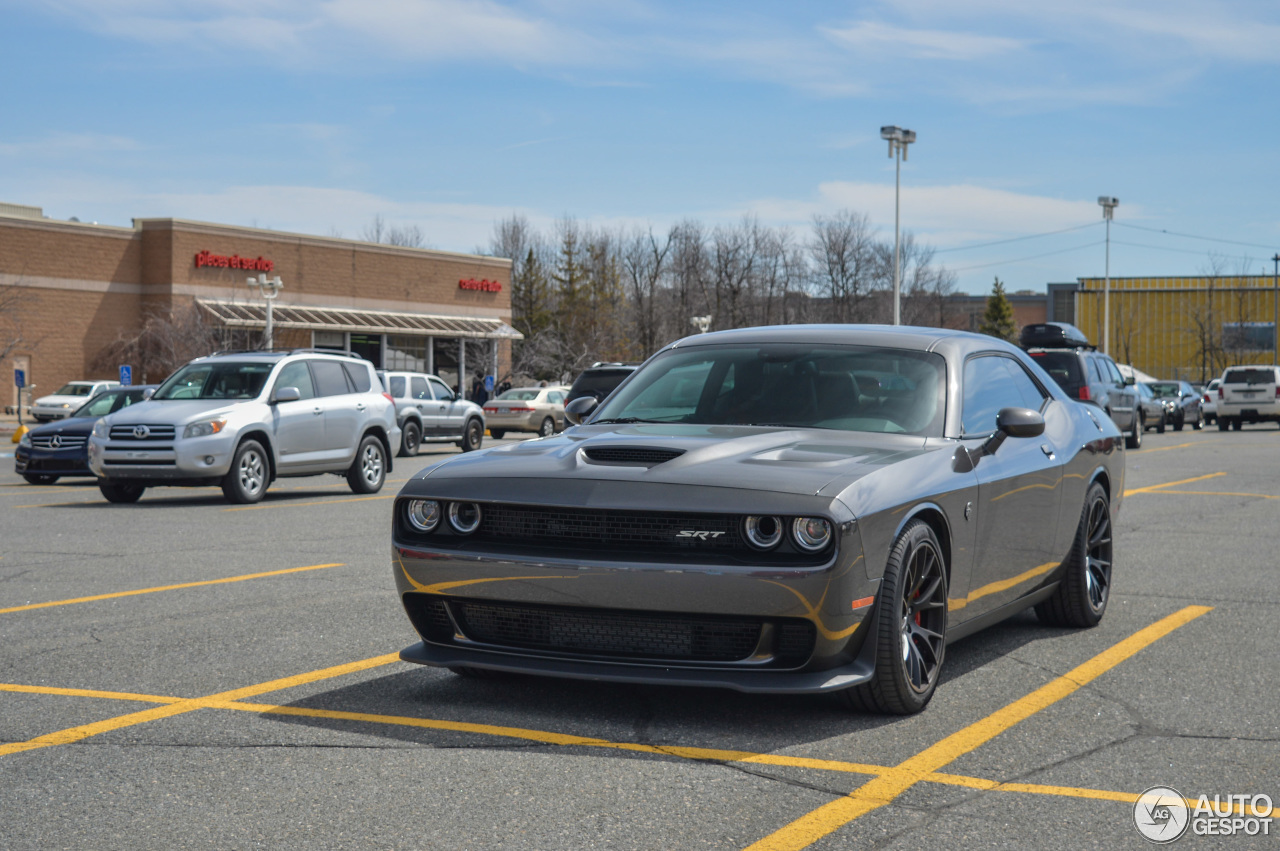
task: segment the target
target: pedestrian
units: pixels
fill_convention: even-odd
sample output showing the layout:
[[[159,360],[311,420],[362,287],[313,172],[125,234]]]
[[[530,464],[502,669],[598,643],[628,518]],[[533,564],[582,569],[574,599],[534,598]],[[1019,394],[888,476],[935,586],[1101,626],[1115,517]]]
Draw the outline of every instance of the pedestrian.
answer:
[[[471,390],[471,401],[482,407],[488,400],[488,393],[486,389],[484,379],[482,373],[476,373],[474,381]]]

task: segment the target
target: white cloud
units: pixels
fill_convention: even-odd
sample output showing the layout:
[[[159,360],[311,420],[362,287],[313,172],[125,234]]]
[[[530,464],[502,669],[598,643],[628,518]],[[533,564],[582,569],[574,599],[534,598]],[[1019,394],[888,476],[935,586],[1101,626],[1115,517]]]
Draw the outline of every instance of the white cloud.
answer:
[[[956,60],[973,60],[1019,52],[1030,45],[1029,41],[1003,37],[934,29],[913,29],[866,21],[842,28],[822,27],[818,29],[838,43],[862,51],[893,55],[897,58]]]
[[[131,138],[107,134],[54,132],[40,139],[0,144],[0,156],[43,158],[58,158],[91,154],[142,150],[141,142]]]

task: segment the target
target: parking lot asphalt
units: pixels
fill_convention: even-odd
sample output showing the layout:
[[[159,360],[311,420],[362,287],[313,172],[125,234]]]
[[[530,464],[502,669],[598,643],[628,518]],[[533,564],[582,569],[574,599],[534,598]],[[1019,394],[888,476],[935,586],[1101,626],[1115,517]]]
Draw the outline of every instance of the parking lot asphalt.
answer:
[[[229,506],[217,489],[152,489],[135,505],[107,504],[89,479],[29,486],[0,458],[0,848],[610,848],[1147,848],[1134,823],[1135,800],[1150,786],[1170,786],[1185,797],[1263,793],[1280,801],[1280,690],[1275,686],[1280,520],[1280,429],[1247,425],[1242,432],[1190,431],[1153,435],[1128,455],[1125,501],[1116,526],[1114,592],[1103,624],[1085,632],[1044,627],[1028,612],[952,646],[936,698],[918,717],[890,718],[851,713],[827,699],[513,677],[482,681],[398,662],[397,651],[416,640],[393,592],[389,540],[391,498],[413,472],[456,451],[427,448],[417,459],[399,459],[385,489],[373,497],[356,497],[335,477],[283,480],[257,506]],[[1269,836],[1182,837],[1177,847],[1274,848],[1276,825]]]

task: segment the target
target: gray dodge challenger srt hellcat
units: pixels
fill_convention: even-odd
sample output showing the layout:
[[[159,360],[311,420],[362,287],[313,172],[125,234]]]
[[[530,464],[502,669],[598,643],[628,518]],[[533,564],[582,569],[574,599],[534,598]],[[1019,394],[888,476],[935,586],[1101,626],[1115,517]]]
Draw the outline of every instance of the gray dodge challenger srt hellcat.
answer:
[[[560,435],[459,455],[425,470],[405,484],[394,505],[392,564],[402,603],[422,641],[402,651],[402,659],[476,676],[505,671],[593,680],[725,687],[750,692],[835,693],[852,708],[908,714],[925,708],[938,683],[947,644],[1032,605],[1042,621],[1057,626],[1091,627],[1104,615],[1112,579],[1112,531],[1124,487],[1124,438],[1102,410],[1070,399],[1022,350],[991,337],[942,329],[815,325],[748,328],[694,336],[665,346],[605,399],[576,399],[566,413],[579,424]]]

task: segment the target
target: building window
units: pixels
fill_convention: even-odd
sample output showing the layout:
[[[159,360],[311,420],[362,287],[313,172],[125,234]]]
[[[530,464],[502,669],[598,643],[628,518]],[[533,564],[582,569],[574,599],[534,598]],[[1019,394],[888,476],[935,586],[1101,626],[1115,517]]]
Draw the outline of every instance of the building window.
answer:
[[[386,369],[402,371],[421,372],[428,372],[427,347],[431,338],[399,335],[388,335],[386,339]]]
[[[346,350],[346,334],[343,332],[317,330],[313,332],[313,347],[318,348]]]
[[[1275,326],[1273,322],[1236,322],[1234,323],[1223,323],[1222,330],[1223,349],[1234,352],[1263,351],[1274,351],[1276,339]]]

